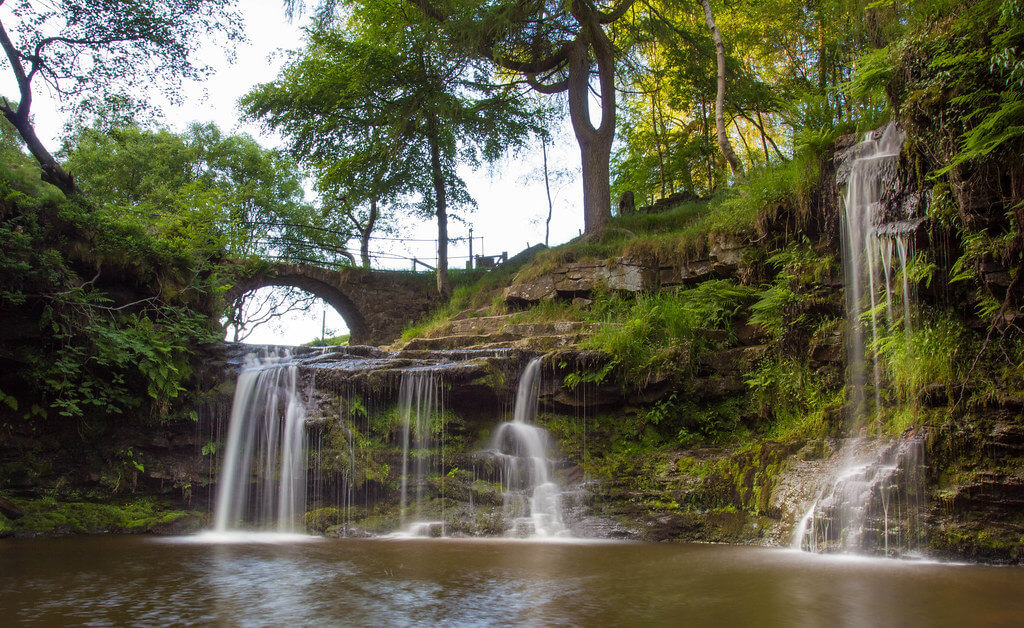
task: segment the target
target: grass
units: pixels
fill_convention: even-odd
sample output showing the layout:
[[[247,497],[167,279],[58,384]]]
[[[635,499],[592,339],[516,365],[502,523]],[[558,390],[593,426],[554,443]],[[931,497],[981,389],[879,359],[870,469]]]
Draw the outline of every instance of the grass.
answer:
[[[345,334],[343,335],[336,336],[323,339],[317,338],[307,343],[306,346],[318,347],[337,346],[346,346],[349,344],[350,334]]]

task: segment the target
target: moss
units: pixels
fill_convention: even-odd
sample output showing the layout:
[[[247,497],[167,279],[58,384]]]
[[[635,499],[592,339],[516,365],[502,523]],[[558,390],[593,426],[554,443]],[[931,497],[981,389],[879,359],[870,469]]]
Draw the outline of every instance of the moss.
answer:
[[[125,502],[103,503],[76,501],[61,501],[54,497],[48,496],[37,499],[10,499],[14,504],[26,514],[23,518],[8,522],[7,528],[10,533],[41,534],[45,535],[108,532],[152,532],[170,528],[177,524],[197,523],[202,517],[198,513],[179,510],[150,498],[141,498]]]
[[[676,461],[676,469],[680,474],[693,476],[700,478],[706,476],[709,470],[707,464],[703,461],[691,456],[687,456]]]
[[[468,366],[482,366],[485,372],[470,382],[471,384],[485,387],[497,393],[503,392],[506,388],[508,384],[508,374],[491,360],[481,360],[474,362],[470,362]]]
[[[345,509],[334,507],[324,507],[305,512],[304,520],[305,529],[310,533],[325,534],[331,527],[344,524],[347,519]]]
[[[984,562],[1010,563],[1020,563],[1024,558],[1024,537],[1017,532],[1006,530],[1002,531],[991,529],[979,522],[962,525],[950,525],[931,530],[928,539],[929,550],[933,555],[953,557],[958,559],[967,558]]]

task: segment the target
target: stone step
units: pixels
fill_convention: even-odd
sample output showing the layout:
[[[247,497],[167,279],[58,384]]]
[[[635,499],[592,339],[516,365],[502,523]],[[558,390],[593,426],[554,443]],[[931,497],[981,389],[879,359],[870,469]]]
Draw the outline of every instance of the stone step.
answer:
[[[444,350],[470,348],[479,349],[497,349],[510,348],[542,351],[573,346],[588,338],[590,333],[546,334],[541,334],[522,336],[505,332],[492,334],[447,336],[435,338],[418,338],[411,340],[404,346],[402,350]]]
[[[475,348],[486,349],[511,348],[542,352],[575,346],[587,338],[588,334],[568,334],[566,335],[546,335],[523,338],[507,343],[503,343],[479,345]]]
[[[557,321],[542,323],[523,323],[513,324],[505,329],[511,333],[524,337],[551,335],[578,334],[589,334],[596,333],[603,325],[599,323],[590,323],[575,321]]]
[[[575,321],[561,321],[534,323],[512,323],[513,315],[503,315],[485,317],[469,318],[449,322],[434,329],[426,334],[425,338],[441,338],[445,337],[475,335],[479,336],[500,333],[508,333],[519,337],[576,333],[593,333],[599,328],[600,324]]]
[[[507,324],[513,315],[509,314],[499,315],[467,318],[458,320],[453,320],[441,328],[447,331],[442,335],[461,335],[485,333],[498,331]]]
[[[487,334],[464,334],[415,338],[407,342],[402,349],[407,350],[433,350],[456,349],[479,346],[485,344],[492,345],[504,343],[510,347],[513,341],[520,339],[517,335],[503,332]]]

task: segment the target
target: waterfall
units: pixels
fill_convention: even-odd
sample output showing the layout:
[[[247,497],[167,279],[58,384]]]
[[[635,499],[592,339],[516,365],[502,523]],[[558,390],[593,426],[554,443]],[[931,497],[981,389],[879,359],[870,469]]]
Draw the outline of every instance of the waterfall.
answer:
[[[540,357],[530,361],[520,377],[515,404],[513,421],[502,423],[495,434],[491,453],[500,461],[506,515],[513,521],[511,536],[563,536],[568,534],[561,514],[561,488],[551,479],[547,432],[533,424],[537,414],[540,379]]]
[[[846,292],[846,312],[850,335],[848,350],[849,383],[852,390],[852,409],[858,423],[868,415],[865,396],[866,381],[865,370],[870,365],[874,395],[874,410],[876,414],[881,411],[882,364],[873,359],[866,365],[866,345],[864,325],[870,325],[872,348],[877,348],[880,332],[902,324],[906,333],[911,331],[909,282],[905,271],[909,256],[912,252],[909,236],[898,222],[887,222],[883,210],[883,197],[897,165],[904,136],[895,125],[889,124],[879,137],[869,137],[857,147],[857,155],[853,162],[843,200],[843,263]],[[903,316],[899,321],[894,315],[892,282],[896,273],[902,281]],[[899,268],[893,268],[894,248]]]
[[[441,380],[435,372],[426,371],[410,371],[403,373],[399,393],[399,403],[402,426],[402,464],[400,498],[400,526],[415,536],[444,536],[444,471],[443,467],[444,441],[443,419],[440,415],[441,403]],[[429,510],[426,497],[430,477],[434,472],[440,475],[441,506],[440,521],[423,521]],[[436,448],[439,444],[441,448],[440,464],[436,463]],[[435,444],[434,432],[440,432],[440,442]]]
[[[861,433],[870,417],[882,418],[883,365],[876,357],[882,335],[897,333],[901,327],[909,343],[912,332],[911,289],[905,269],[912,251],[911,233],[913,225],[885,215],[886,188],[893,182],[904,137],[896,125],[890,124],[880,133],[873,134],[856,146],[843,203],[843,261],[848,329],[848,381],[852,436]],[[918,516],[923,503],[923,439],[918,436],[864,452],[860,438],[850,438],[839,473],[798,524],[792,545],[811,551],[836,551],[899,554],[920,549]],[[894,307],[894,298],[902,300],[902,309]],[[868,372],[873,395],[868,400]],[[899,288],[893,286],[897,279],[903,283]]]
[[[297,532],[303,526],[296,520],[304,513],[306,497],[306,475],[305,406],[299,394],[297,367],[287,351],[279,357],[248,356],[236,384],[222,466],[218,479],[214,519],[214,531],[224,532],[248,523],[261,527],[271,527],[280,532]]]
[[[920,516],[924,500],[924,438],[917,436],[860,453],[852,462],[847,462],[833,482],[817,500],[801,521],[794,539],[794,547],[814,552],[836,552],[875,553],[885,555],[904,555],[918,552],[924,548]],[[862,442],[858,440],[849,447],[855,451]]]

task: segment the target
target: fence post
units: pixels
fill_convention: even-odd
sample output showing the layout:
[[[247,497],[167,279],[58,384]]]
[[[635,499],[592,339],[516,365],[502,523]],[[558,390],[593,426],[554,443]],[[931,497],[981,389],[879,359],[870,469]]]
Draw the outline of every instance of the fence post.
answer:
[[[415,258],[416,257],[412,258],[412,271],[415,272],[416,270],[417,259]]]

